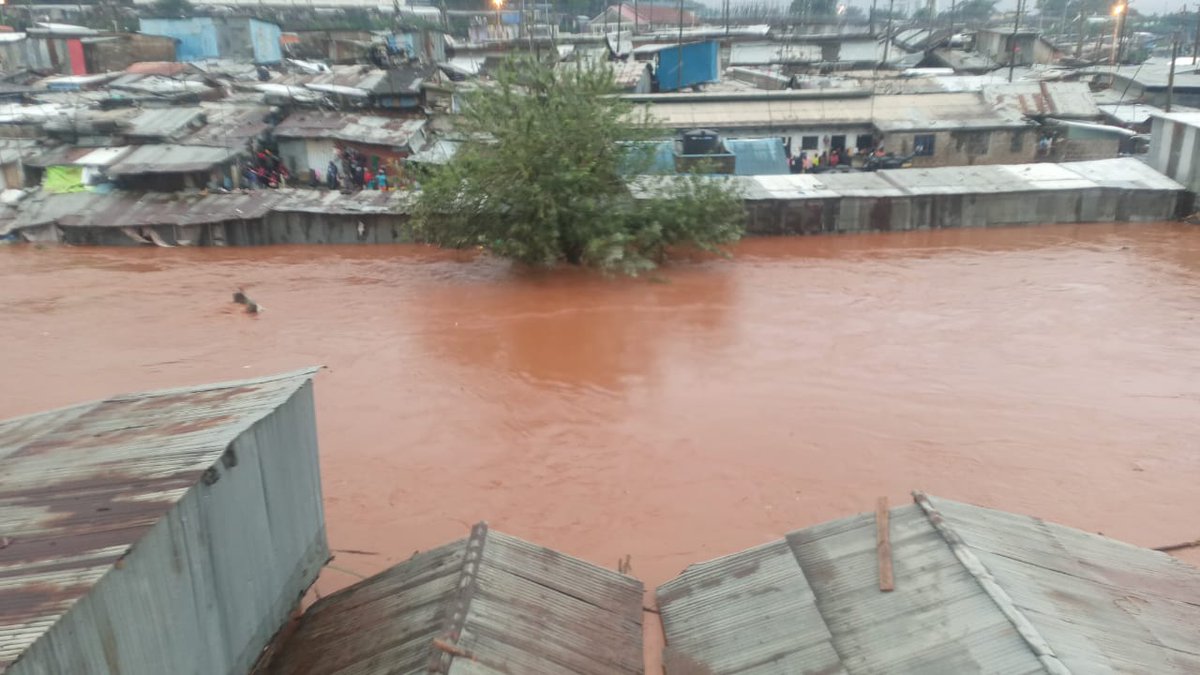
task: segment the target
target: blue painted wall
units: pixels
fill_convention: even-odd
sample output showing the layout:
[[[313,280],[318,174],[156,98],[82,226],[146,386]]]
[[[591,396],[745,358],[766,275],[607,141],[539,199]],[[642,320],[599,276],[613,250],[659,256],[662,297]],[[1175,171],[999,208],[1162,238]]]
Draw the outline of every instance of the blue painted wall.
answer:
[[[254,62],[259,63],[277,63],[282,60],[281,39],[281,29],[279,25],[250,18],[249,30],[253,47]]]
[[[735,175],[784,175],[790,173],[785,149],[779,138],[761,138],[757,139],[724,139],[725,148],[735,156]]]
[[[177,60],[182,61],[193,61],[220,58],[217,36],[217,29],[212,19],[208,17],[198,17],[185,19],[147,18],[140,19],[140,32],[150,35],[166,36],[177,40]]]
[[[703,83],[719,81],[718,46],[717,41],[706,41],[665,48],[658,52],[658,61],[657,76],[660,91],[672,91]],[[682,73],[679,72],[682,55]]]

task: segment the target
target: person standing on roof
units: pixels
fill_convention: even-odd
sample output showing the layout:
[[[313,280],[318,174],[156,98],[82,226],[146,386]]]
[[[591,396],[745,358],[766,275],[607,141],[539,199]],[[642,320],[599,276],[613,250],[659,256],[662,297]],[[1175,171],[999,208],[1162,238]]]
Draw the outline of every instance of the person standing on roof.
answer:
[[[339,185],[338,179],[339,169],[336,162],[333,159],[328,164],[326,177],[327,185],[330,190],[337,190]]]

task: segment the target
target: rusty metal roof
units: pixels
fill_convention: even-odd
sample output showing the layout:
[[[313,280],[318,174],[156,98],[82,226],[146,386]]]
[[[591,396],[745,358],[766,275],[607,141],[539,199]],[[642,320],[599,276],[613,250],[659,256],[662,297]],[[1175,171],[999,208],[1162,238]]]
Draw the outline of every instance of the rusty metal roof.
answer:
[[[364,115],[325,111],[300,111],[292,114],[275,127],[274,134],[277,138],[320,139],[331,139],[385,146],[402,146],[408,144],[411,137],[424,129],[426,123],[425,119],[408,119],[370,115]]]
[[[200,171],[206,171],[216,166],[234,161],[243,150],[236,148],[164,144],[138,146],[126,156],[108,167],[107,173],[111,176],[164,173],[180,173]]]
[[[1082,82],[1023,81],[1011,83],[985,84],[982,89],[984,98],[995,107],[1008,109],[1029,117],[1041,117],[1045,116],[1076,119],[1098,119],[1102,114],[1093,97],[1087,84]]]
[[[199,225],[261,218],[271,212],[299,211],[330,214],[403,214],[408,212],[410,196],[402,191],[364,191],[348,194],[338,192],[298,189],[274,189],[224,193],[198,193],[83,192],[62,194],[40,193],[19,203],[17,218],[9,225],[9,230],[53,224],[65,227],[126,227],[164,225]]]
[[[232,441],[289,399],[316,371],[310,369],[286,374],[236,382],[118,396],[100,401],[0,422],[0,673],[6,670],[135,546],[157,521],[219,461]]]
[[[378,673],[447,673],[463,675],[495,675],[519,673],[570,673],[604,675],[643,672],[642,631],[642,584],[634,579],[487,528],[482,522],[474,527],[469,538],[422,554],[317,602],[304,615],[297,630],[282,647],[268,670],[274,675],[345,672]]]
[[[1033,518],[917,494],[914,504],[890,509],[890,535],[895,591],[880,591],[875,515],[863,514],[791,533],[782,540],[692,567],[657,591],[667,644],[667,674],[684,673],[881,673],[1084,673],[1109,672],[1200,673],[1200,571],[1170,556]]]
[[[205,103],[201,106],[208,122],[202,127],[179,139],[179,143],[185,145],[199,145],[242,148],[255,139],[265,135],[272,126],[266,121],[272,110],[271,106],[219,103]]]

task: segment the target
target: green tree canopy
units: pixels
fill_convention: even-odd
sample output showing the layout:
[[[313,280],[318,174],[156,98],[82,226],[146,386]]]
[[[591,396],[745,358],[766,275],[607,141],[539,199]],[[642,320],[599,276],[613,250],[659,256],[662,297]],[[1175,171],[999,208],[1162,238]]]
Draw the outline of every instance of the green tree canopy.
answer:
[[[739,239],[744,215],[742,204],[727,181],[718,177],[693,175],[655,179],[654,189],[635,196],[627,184],[632,142],[649,138],[653,127],[635,116],[632,104],[616,96],[610,68],[556,68],[520,58],[498,68],[495,84],[466,95],[456,127],[476,140],[465,145],[448,165],[435,170],[423,183],[413,213],[419,237],[448,247],[483,247],[501,256],[537,266],[565,262],[633,273],[653,267],[673,248],[689,246],[710,250]],[[650,153],[637,153],[635,173],[649,166]]]

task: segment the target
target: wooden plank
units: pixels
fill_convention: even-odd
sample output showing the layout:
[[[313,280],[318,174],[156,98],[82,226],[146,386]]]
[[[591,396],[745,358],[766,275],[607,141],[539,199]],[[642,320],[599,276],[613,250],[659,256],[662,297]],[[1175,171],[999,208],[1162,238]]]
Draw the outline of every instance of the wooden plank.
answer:
[[[894,582],[891,545],[890,543],[889,510],[888,500],[886,496],[878,499],[875,517],[876,522],[877,548],[879,576],[879,589],[884,592],[890,592],[894,590]]]

